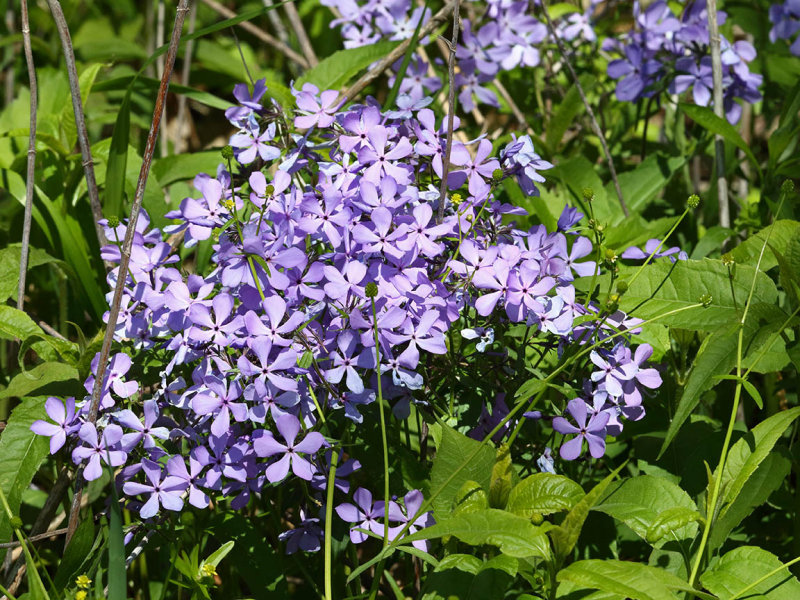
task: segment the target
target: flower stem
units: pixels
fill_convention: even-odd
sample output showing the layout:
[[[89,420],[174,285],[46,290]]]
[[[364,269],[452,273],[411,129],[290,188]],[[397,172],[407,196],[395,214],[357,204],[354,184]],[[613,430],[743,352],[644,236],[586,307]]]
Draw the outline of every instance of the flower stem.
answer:
[[[389,541],[388,539],[389,519],[388,515],[389,487],[389,473],[388,450],[385,417],[385,411],[383,403],[381,376],[380,365],[381,367],[379,337],[377,322],[377,312],[374,296],[371,303],[373,318],[373,324],[375,344],[377,379],[378,402],[380,417],[384,470],[384,525],[383,546],[386,547]]]
[[[338,460],[338,451],[332,450],[330,467],[328,477],[326,495],[324,544],[325,559],[324,570],[324,578],[325,596],[326,600],[333,600],[332,583],[332,523],[333,499],[335,484],[335,478]]]

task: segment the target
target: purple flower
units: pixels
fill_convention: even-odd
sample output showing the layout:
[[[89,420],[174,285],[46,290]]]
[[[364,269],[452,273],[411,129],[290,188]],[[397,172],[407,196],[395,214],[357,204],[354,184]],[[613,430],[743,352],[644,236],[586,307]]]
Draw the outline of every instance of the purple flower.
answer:
[[[241,397],[242,391],[238,382],[228,382],[215,376],[206,376],[203,381],[206,390],[194,397],[192,401],[192,408],[195,413],[201,415],[216,414],[210,428],[211,433],[217,436],[222,436],[227,433],[230,427],[230,420],[231,414],[238,423],[247,419],[248,412],[246,404],[234,401]]]
[[[562,444],[559,455],[566,460],[575,460],[581,453],[584,439],[587,443],[591,456],[595,458],[601,458],[605,452],[605,444],[606,428],[609,418],[608,412],[601,412],[594,415],[587,421],[588,409],[585,401],[577,397],[568,403],[567,411],[574,419],[577,427],[573,425],[563,417],[557,417],[553,419],[553,430],[566,435],[575,434],[574,438]]]
[[[430,526],[435,523],[431,512],[420,513],[424,498],[422,494],[419,490],[411,490],[403,497],[403,508],[394,503],[390,503],[390,511],[389,509],[390,520],[399,523],[399,525],[389,530],[389,540],[397,539],[397,537],[405,526],[410,523],[407,532],[403,535],[411,535],[419,530]],[[429,544],[428,540],[419,540],[412,542],[413,546],[423,551],[429,551]]]
[[[352,494],[356,505],[349,503],[344,503],[335,507],[337,514],[343,521],[354,524],[350,530],[350,538],[353,543],[358,544],[368,540],[368,534],[357,529],[364,529],[382,537],[384,533],[385,527],[383,523],[379,523],[377,519],[383,519],[385,512],[385,503],[377,501],[373,504],[371,491],[360,487]]]
[[[208,495],[198,486],[202,485],[202,472],[209,461],[208,451],[204,447],[200,446],[195,448],[190,452],[189,459],[189,469],[187,470],[183,457],[178,455],[172,457],[167,461],[166,468],[169,475],[176,479],[184,482],[184,489],[188,489],[188,498],[191,505],[197,508],[207,508],[210,501]]]
[[[73,462],[77,464],[89,460],[83,472],[85,480],[92,481],[99,478],[102,474],[101,460],[110,466],[115,467],[123,465],[127,459],[127,455],[121,448],[119,444],[123,436],[123,430],[117,425],[109,425],[102,431],[102,437],[98,440],[98,433],[94,424],[86,422],[82,425],[78,434],[79,438],[85,445],[79,446],[73,450],[72,455]]]
[[[233,316],[234,301],[231,295],[224,293],[220,293],[212,299],[213,317],[207,305],[196,303],[189,308],[189,317],[194,325],[188,330],[187,335],[192,339],[199,342],[209,342],[222,347],[229,346],[235,333],[242,327],[242,317],[238,315]]]
[[[54,423],[38,420],[33,423],[30,428],[35,434],[50,437],[50,453],[54,454],[65,445],[67,437],[79,430],[80,424],[76,417],[75,400],[72,396],[67,398],[65,402],[50,396],[45,403],[45,410],[48,416]]]
[[[277,147],[266,144],[274,139],[276,129],[275,122],[269,124],[263,133],[259,133],[257,124],[253,123],[253,128],[247,128],[241,133],[234,135],[231,139],[231,146],[239,149],[237,156],[237,160],[242,164],[248,164],[253,162],[258,154],[263,161],[269,161],[279,157],[281,153]]]
[[[661,240],[657,239],[651,239],[646,242],[644,251],[635,246],[627,248],[621,255],[621,258],[626,259],[643,260],[647,258],[651,255],[655,258],[670,256],[673,263],[676,259],[673,255],[677,254],[677,260],[687,260],[686,252],[677,247],[672,247],[665,250],[664,249],[657,251],[660,245],[663,248]]]
[[[177,477],[168,475],[162,479],[162,469],[160,465],[148,459],[143,459],[141,465],[149,484],[143,484],[129,481],[124,484],[123,491],[129,495],[135,495],[150,494],[149,498],[142,506],[140,510],[140,518],[149,519],[157,514],[161,506],[168,510],[179,511],[183,509],[183,501],[181,497],[187,486],[185,481]]]
[[[316,552],[320,550],[321,546],[321,542],[324,536],[324,531],[319,525],[319,519],[315,518],[307,518],[304,510],[300,508],[299,515],[301,522],[295,527],[279,534],[278,538],[287,543],[286,550],[286,554],[292,554],[300,550],[307,552]]]
[[[319,89],[311,83],[305,83],[300,92],[292,89],[300,116],[295,117],[295,126],[301,129],[309,129],[315,126],[322,128],[329,127],[335,120],[334,114],[340,104],[338,100],[339,92],[335,90],[327,90],[319,94]]]
[[[159,419],[160,412],[156,400],[149,399],[143,403],[144,421],[143,424],[133,411],[129,409],[125,409],[114,414],[114,418],[120,426],[132,429],[137,433],[124,434],[121,441],[122,449],[126,452],[130,452],[138,445],[140,441],[144,440],[143,448],[149,450],[157,447],[154,437],[165,441],[169,436],[169,430],[165,427],[154,427],[155,422]]]
[[[273,483],[281,481],[286,477],[290,467],[295,475],[309,482],[315,470],[313,465],[300,454],[315,454],[325,442],[323,436],[317,432],[309,432],[302,441],[294,443],[300,431],[300,422],[296,417],[290,414],[283,414],[276,419],[276,428],[286,443],[283,444],[276,440],[271,431],[261,430],[263,433],[254,439],[253,446],[257,455],[261,457],[273,457],[282,453],[281,458],[267,467],[266,472],[267,479]]]

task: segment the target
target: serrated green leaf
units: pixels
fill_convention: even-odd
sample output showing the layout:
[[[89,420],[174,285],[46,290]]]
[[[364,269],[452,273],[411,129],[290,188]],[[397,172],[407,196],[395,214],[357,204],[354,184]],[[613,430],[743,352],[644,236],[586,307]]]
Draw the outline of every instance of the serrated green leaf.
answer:
[[[546,515],[565,510],[569,510],[585,496],[584,492],[579,484],[562,475],[547,473],[536,473],[524,479],[511,490],[506,508],[511,513],[531,519],[535,514]]]

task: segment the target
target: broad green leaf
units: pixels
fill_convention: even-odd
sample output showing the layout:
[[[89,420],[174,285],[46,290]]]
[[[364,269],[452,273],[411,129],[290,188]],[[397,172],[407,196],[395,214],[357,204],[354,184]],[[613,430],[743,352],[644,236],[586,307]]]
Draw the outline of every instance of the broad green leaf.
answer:
[[[208,564],[217,567],[222,560],[227,556],[233,548],[235,542],[231,540],[225,543],[218,549],[209,556],[201,565]]]
[[[437,519],[448,517],[458,493],[465,481],[475,481],[485,490],[489,489],[492,469],[495,461],[495,451],[490,445],[485,445],[462,434],[447,426],[442,425],[442,441],[434,460],[431,472],[431,494],[435,495],[432,504]],[[477,452],[473,459],[472,454]]]
[[[742,598],[748,600],[795,600],[800,597],[800,583],[789,571],[775,555],[761,548],[750,546],[743,546],[726,553],[700,577],[701,584],[721,600],[730,600],[734,598]],[[773,572],[775,573],[751,588],[754,583]]]
[[[765,503],[773,493],[782,486],[784,481],[791,471],[791,460],[778,451],[770,453],[758,466],[754,473],[749,477],[740,491],[729,503],[723,506],[717,518],[713,523],[708,543],[708,549],[712,551],[721,546],[728,539],[731,532],[757,507]]]
[[[754,275],[756,280],[752,303],[777,304],[777,287],[770,278],[761,272],[756,274],[753,267],[742,265],[736,266],[732,284],[729,278],[728,268],[720,260],[704,259],[700,261],[678,261],[673,264],[665,260],[649,265],[636,279],[620,301],[620,308],[639,318],[648,319],[697,304],[703,295],[710,295],[712,299],[710,306],[690,309],[658,320],[659,324],[693,330],[713,331],[738,319],[749,294]],[[623,274],[623,279],[630,279],[633,271],[626,269]]]
[[[633,170],[625,172],[619,174],[618,179],[622,193],[629,211],[633,214],[641,212],[665,188],[672,177],[686,162],[686,156],[670,156],[660,153],[652,153]],[[606,186],[606,197],[612,198],[618,202],[614,185],[611,181]],[[618,222],[622,220],[619,216],[614,222]]]
[[[94,91],[103,91],[126,90],[133,84],[133,89],[139,92],[156,92],[160,85],[160,80],[142,76],[128,75],[110,79],[97,83],[94,87]],[[169,92],[185,96],[190,99],[201,104],[220,110],[225,110],[233,105],[231,101],[225,100],[207,92],[170,82]]]
[[[64,589],[72,584],[75,576],[80,575],[80,569],[86,559],[91,553],[95,539],[93,518],[89,517],[82,520],[79,525],[64,552],[59,563],[54,582],[56,589]]]
[[[585,496],[584,492],[580,485],[565,476],[549,473],[536,473],[524,479],[513,488],[510,493],[506,510],[520,516],[531,518],[536,514],[545,515],[570,509]]]
[[[718,382],[717,375],[727,375],[736,366],[739,324],[736,322],[722,327],[705,338],[696,356],[677,408],[668,430],[660,451],[661,456],[698,404],[702,394]],[[771,332],[784,322],[785,314],[777,306],[761,303],[751,306],[743,333],[743,339],[754,341],[761,338],[761,330]],[[755,360],[755,356],[761,351],[761,345],[754,344],[748,356]],[[759,365],[764,364],[764,359],[759,359]]]
[[[678,508],[696,511],[696,505],[686,492],[675,484],[665,479],[649,475],[642,475],[610,484],[602,498],[593,509],[605,513],[626,524],[643,539],[649,541],[648,534],[651,528],[658,523],[659,516],[667,510]],[[658,544],[674,539],[681,540],[691,538],[696,534],[697,526],[693,521],[671,532],[670,538],[659,540]]]
[[[72,381],[79,391],[81,388],[77,369],[73,366],[60,362],[46,362],[18,374],[12,379],[7,388],[0,390],[0,399],[36,395],[43,395],[49,392],[62,395],[64,391],[64,382]],[[57,384],[60,389],[54,388],[52,384]]]
[[[571,553],[578,539],[588,513],[593,508],[603,495],[607,488],[625,465],[624,463],[593,487],[568,513],[560,525],[553,528],[549,531],[559,564]]]
[[[296,83],[295,88],[300,89],[304,83],[311,83],[315,85],[322,91],[330,89],[339,89],[347,84],[354,76],[374,62],[381,59],[397,46],[400,42],[388,41],[382,41],[374,44],[338,51],[323,60],[316,66],[305,72]]]
[[[561,101],[557,106],[552,117],[548,122],[546,133],[546,143],[551,152],[555,152],[560,144],[564,134],[584,108],[580,95],[576,86],[571,86]],[[589,74],[582,74],[579,79],[584,89],[589,89],[595,85],[596,78]],[[552,7],[549,9],[552,14]]]
[[[689,584],[672,574],[660,569],[639,563],[607,559],[605,560],[584,560],[573,563],[560,571],[557,576],[558,581],[570,582],[587,590],[599,590],[623,595],[632,600],[677,600],[679,592],[687,591],[700,596]]]
[[[535,557],[547,559],[550,555],[550,548],[547,537],[540,528],[532,524],[529,520],[498,509],[489,509],[473,512],[442,520],[404,539],[408,542],[425,539],[433,539],[445,536],[453,536],[465,543],[475,546],[486,544],[497,546],[505,555],[518,558]]]
[[[465,481],[457,495],[455,501],[455,507],[452,514],[455,516],[490,508],[488,495],[484,489],[477,482],[471,481]]]
[[[615,222],[624,216],[616,196],[609,196],[600,178],[591,162],[583,156],[579,155],[561,162],[548,172],[548,176],[558,178],[563,184],[574,196],[582,201],[584,188],[591,188],[595,195],[592,206],[597,219],[601,222]]]
[[[766,271],[778,265],[778,261],[771,249],[772,248],[785,255],[791,242],[800,236],[800,222],[792,220],[784,219],[778,220],[759,231],[734,248],[731,252],[737,265],[748,265],[753,267],[757,264],[762,248],[765,248],[760,265],[761,270]],[[768,248],[764,246],[768,240]]]
[[[497,458],[492,470],[489,492],[488,496],[490,505],[494,508],[505,509],[513,483],[512,479],[515,474],[512,463],[510,449],[507,445],[503,444],[497,451]]]
[[[153,161],[152,171],[162,186],[168,186],[177,181],[193,179],[197,174],[202,173],[214,174],[222,159],[220,151],[212,150],[188,154],[172,155]]]
[[[665,510],[659,513],[651,523],[647,530],[645,539],[654,546],[658,547],[661,540],[666,537],[666,542],[676,539],[681,539],[680,531],[686,531],[688,525],[694,522],[701,522],[702,519],[698,511],[687,507],[677,506]]]
[[[759,179],[763,178],[758,160],[755,157],[749,145],[744,140],[736,128],[726,120],[715,115],[711,108],[687,103],[681,103],[680,108],[694,121],[710,132],[721,136],[727,141],[733,144],[744,152],[758,172]]]
[[[451,554],[444,558],[436,569],[425,577],[421,596],[422,600],[478,600],[500,596],[512,583],[517,571],[517,559],[500,554],[485,562],[474,556],[463,554]]]
[[[0,489],[4,493],[13,514],[18,515],[22,494],[27,489],[39,467],[49,452],[48,438],[34,434],[29,428],[34,421],[47,418],[44,408],[45,398],[26,398],[13,410],[5,428],[0,435]],[[12,531],[5,512],[0,510],[0,542],[9,542]],[[0,561],[5,556],[6,550],[0,547]]]
[[[16,301],[19,278],[19,268],[21,257],[21,244],[11,244],[0,250],[0,302],[4,302],[10,298]],[[67,264],[51,256],[42,250],[31,247],[28,256],[28,271],[38,266],[46,264],[53,264],[64,270],[68,270]]]
[[[761,462],[766,458],[782,435],[800,414],[800,407],[795,407],[775,414],[752,429],[747,435],[736,442],[731,449],[722,472],[721,489],[720,497],[723,501],[723,505],[729,503],[740,493],[746,482],[753,474]],[[720,475],[715,471],[715,477]]]

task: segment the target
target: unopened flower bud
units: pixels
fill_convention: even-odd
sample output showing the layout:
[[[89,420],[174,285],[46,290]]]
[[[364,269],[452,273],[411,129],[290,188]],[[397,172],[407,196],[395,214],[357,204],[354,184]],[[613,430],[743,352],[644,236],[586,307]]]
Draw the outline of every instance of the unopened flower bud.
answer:
[[[378,293],[378,287],[375,282],[371,282],[366,285],[365,290],[365,295],[369,298],[373,298],[377,297]]]
[[[533,513],[531,516],[531,520],[534,525],[540,525],[543,521],[544,520],[542,514],[538,513]]]
[[[234,209],[234,201],[231,199],[227,199],[222,202],[222,203],[225,208],[230,211]]]
[[[627,281],[620,281],[617,283],[616,290],[619,295],[620,295],[624,294],[629,288]]]
[[[731,252],[727,252],[723,254],[721,258],[723,265],[728,266],[732,266],[735,262],[735,260],[733,255]]]
[[[604,258],[607,262],[611,263],[615,263],[617,259],[617,255],[615,251],[614,250],[610,248],[606,248],[604,252]]]
[[[706,293],[700,296],[699,301],[705,309],[706,308],[708,307],[712,304],[713,298],[711,294]]]
[[[119,226],[120,222],[119,218],[116,216],[111,216],[107,218],[109,228],[115,228]]]
[[[610,294],[606,303],[606,308],[611,312],[616,311],[619,305],[620,295],[615,293],[615,294]]]
[[[789,179],[785,179],[787,180],[784,180],[781,186],[781,190],[784,194],[788,194],[793,192],[795,188],[793,181]]]
[[[700,197],[696,194],[692,194],[687,200],[687,204],[689,208],[694,209],[698,207],[700,203]]]
[[[234,155],[233,148],[229,145],[225,145],[221,150],[221,154],[223,159],[227,161],[233,159]]]
[[[589,187],[585,187],[582,191],[582,195],[585,201],[590,202],[594,199],[594,194],[593,189]]]
[[[267,196],[271,196],[273,195],[275,191],[274,186],[270,184],[266,186],[265,192]]]
[[[493,179],[498,180],[502,179],[504,175],[504,171],[502,169],[498,168],[493,171],[492,175]]]

